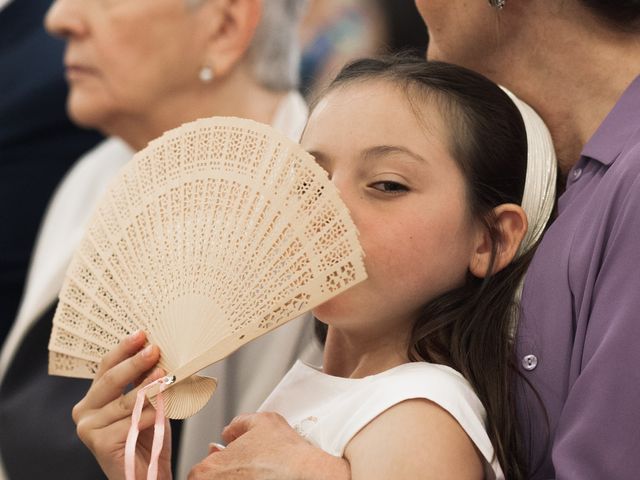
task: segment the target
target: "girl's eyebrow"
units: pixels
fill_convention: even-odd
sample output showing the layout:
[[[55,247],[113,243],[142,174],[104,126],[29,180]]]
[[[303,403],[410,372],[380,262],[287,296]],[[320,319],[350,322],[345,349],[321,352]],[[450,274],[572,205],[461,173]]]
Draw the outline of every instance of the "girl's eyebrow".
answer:
[[[427,160],[422,156],[406,147],[397,145],[378,145],[365,149],[360,156],[364,159],[374,159],[384,157],[389,155],[401,153],[420,163],[428,164]],[[328,161],[329,157],[320,151],[314,150],[310,150],[309,153],[315,158],[318,163],[323,163]]]
[[[363,151],[362,156],[365,159],[374,159],[398,153],[403,154],[420,163],[428,164],[427,160],[419,154],[404,146],[398,145],[377,145],[379,146],[369,147]]]

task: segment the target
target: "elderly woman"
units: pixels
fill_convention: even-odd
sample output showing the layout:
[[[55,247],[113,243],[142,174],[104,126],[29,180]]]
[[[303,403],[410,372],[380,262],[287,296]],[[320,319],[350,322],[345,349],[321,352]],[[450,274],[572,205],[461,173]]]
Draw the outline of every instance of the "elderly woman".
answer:
[[[77,440],[69,412],[89,386],[84,381],[47,376],[47,344],[55,300],[68,262],[94,204],[113,174],[138,150],[165,131],[196,118],[220,115],[246,117],[270,124],[297,140],[306,122],[307,108],[297,92],[298,50],[296,35],[305,0],[136,0],[56,0],[48,13],[45,24],[50,32],[67,40],[65,63],[70,90],[68,110],[75,123],[96,128],[112,137],[79,160],[59,187],[42,226],[19,315],[2,350],[0,365],[0,431],[1,479],[45,478],[76,479],[99,478],[103,475],[87,449]],[[239,411],[254,411],[297,357],[310,358],[316,354],[309,322],[294,321],[242,350],[209,373],[220,378],[233,376],[234,382],[223,382],[207,410],[197,417],[198,422],[184,424],[182,450],[190,454],[183,463],[191,466],[206,455],[208,442],[216,440],[224,425]],[[257,368],[269,357],[268,369]]]

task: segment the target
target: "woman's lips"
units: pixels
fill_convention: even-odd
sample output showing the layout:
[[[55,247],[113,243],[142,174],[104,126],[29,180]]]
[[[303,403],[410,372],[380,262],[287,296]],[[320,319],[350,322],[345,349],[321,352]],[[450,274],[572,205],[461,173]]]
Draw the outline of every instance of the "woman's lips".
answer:
[[[92,68],[83,65],[75,64],[68,64],[65,71],[67,79],[70,80],[78,79],[90,75],[96,75],[96,70]]]

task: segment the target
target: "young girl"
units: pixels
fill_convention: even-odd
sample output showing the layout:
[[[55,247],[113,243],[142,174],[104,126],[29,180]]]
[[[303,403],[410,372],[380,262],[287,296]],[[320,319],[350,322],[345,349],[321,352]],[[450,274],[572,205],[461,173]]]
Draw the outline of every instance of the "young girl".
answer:
[[[511,336],[516,292],[534,244],[550,213],[555,181],[555,159],[548,134],[540,119],[526,106],[483,77],[460,67],[417,59],[395,58],[358,61],[344,68],[313,110],[301,142],[333,179],[358,228],[369,278],[314,310],[315,317],[327,326],[322,370],[298,362],[259,409],[263,412],[276,412],[288,420],[285,426],[268,413],[236,420],[223,432],[229,447],[211,455],[192,472],[192,478],[331,478],[400,479],[431,478],[524,478],[511,395]],[[80,436],[91,449],[110,478],[123,477],[122,457],[134,392],[121,397],[122,388],[148,370],[159,359],[156,346],[135,355],[146,339],[138,333],[106,356],[92,387],[73,412]],[[140,463],[148,460],[149,438],[142,438],[137,453]],[[143,413],[142,428],[152,426],[154,413],[149,405]],[[170,476],[167,450],[161,461],[161,475]]]

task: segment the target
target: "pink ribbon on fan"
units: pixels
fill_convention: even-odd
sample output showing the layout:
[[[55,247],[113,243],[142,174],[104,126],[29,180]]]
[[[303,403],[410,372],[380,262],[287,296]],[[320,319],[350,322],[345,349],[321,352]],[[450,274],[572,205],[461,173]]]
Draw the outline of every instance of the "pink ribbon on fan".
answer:
[[[135,455],[136,445],[139,433],[139,423],[144,404],[146,391],[154,386],[159,385],[158,393],[156,396],[156,414],[154,428],[154,433],[152,443],[152,449],[147,474],[147,480],[156,480],[158,471],[158,461],[163,445],[165,426],[164,403],[162,396],[163,391],[167,385],[173,383],[170,377],[163,377],[139,389],[136,396],[136,400],[132,414],[132,420],[126,441],[125,448],[125,476],[126,480],[135,480]]]

